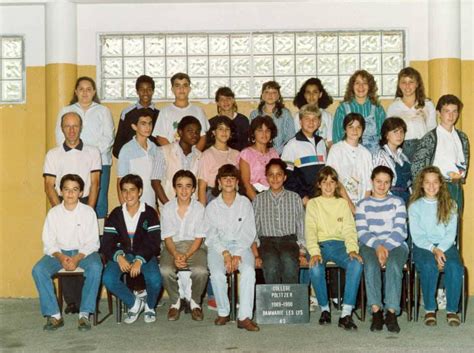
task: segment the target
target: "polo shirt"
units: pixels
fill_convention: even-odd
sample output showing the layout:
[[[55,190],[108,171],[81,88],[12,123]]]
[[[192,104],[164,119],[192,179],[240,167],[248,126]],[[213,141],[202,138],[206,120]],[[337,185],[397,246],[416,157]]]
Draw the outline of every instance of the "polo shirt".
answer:
[[[152,141],[148,139],[147,144],[147,150],[143,149],[137,141],[135,136],[132,140],[125,144],[121,149],[118,160],[118,169],[117,176],[121,178],[128,174],[135,174],[140,176],[143,181],[143,193],[141,199],[151,207],[156,208],[156,200],[154,191],[151,185],[151,175],[153,166],[158,152],[158,148]]]
[[[93,146],[84,145],[81,140],[80,143],[74,148],[68,147],[65,143],[48,151],[46,155],[43,171],[43,176],[51,176],[56,178],[55,187],[56,191],[60,194],[60,181],[63,176],[67,174],[77,174],[84,180],[84,188],[83,197],[87,197],[89,195],[91,184],[91,173],[100,172],[102,168],[101,157],[99,150]]]
[[[44,224],[42,236],[44,254],[51,256],[56,252],[61,252],[61,250],[77,250],[86,256],[99,249],[99,234],[97,217],[94,209],[79,202],[73,211],[66,209],[63,202],[49,210]]]

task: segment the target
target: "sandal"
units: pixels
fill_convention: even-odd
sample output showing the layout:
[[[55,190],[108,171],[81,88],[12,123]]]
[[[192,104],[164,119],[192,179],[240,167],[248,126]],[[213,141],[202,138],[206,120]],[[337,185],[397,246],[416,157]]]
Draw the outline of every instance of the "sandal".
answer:
[[[424,323],[427,326],[436,326],[437,324],[436,313],[434,312],[429,312],[425,314]]]
[[[460,321],[459,316],[455,313],[448,313],[446,318],[447,320],[448,325],[452,327],[457,327],[460,325]]]

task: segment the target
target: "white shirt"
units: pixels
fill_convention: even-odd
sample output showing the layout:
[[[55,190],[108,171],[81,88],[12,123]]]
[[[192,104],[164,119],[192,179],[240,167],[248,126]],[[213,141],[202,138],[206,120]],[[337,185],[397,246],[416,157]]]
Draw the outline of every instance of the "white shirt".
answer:
[[[351,146],[345,141],[340,141],[332,146],[329,152],[326,165],[333,167],[337,172],[339,177],[339,181],[343,184],[351,200],[355,203],[364,198],[366,191],[370,191],[372,186],[370,177],[373,169],[372,156],[368,149],[360,144],[356,147]]]
[[[84,111],[78,103],[73,104],[62,108],[58,115],[55,132],[57,145],[60,146],[64,141],[64,136],[61,127],[61,117],[68,112],[76,112],[82,117],[83,123],[83,127],[81,133],[81,139],[86,144],[98,148],[101,154],[102,162],[103,165],[112,165],[112,148],[114,141],[115,130],[112,115],[108,108],[100,104],[93,102],[88,110]]]
[[[464,176],[466,167],[465,158],[463,152],[462,144],[459,136],[454,127],[451,132],[448,131],[440,125],[436,129],[437,139],[437,143],[435,155],[433,162],[433,165],[438,167],[445,178],[449,180],[450,179],[449,173],[453,172],[458,173]]]
[[[122,206],[122,210],[124,219],[126,225],[127,231],[129,235],[134,235],[136,231],[139,219],[141,215],[141,213],[145,212],[146,205],[144,202],[140,202],[139,208],[138,209],[136,213],[132,216],[130,214],[127,209],[126,203],[125,202]]]
[[[74,210],[70,211],[66,209],[63,201],[62,203],[50,209],[48,213],[44,225],[42,235],[44,254],[51,256],[56,252],[61,252],[61,250],[77,250],[86,256],[99,249],[99,236],[98,223],[95,211],[90,207],[79,202]]]
[[[333,119],[331,114],[325,110],[324,109],[320,109],[321,113],[321,124],[316,133],[317,135],[322,137],[324,140],[328,141],[332,141]],[[295,131],[298,132],[301,128],[300,123],[299,112],[295,112],[294,117]]]
[[[98,149],[94,147],[82,144],[82,142],[75,148],[71,149],[62,145],[49,150],[46,155],[43,172],[43,176],[48,175],[56,178],[55,187],[56,191],[60,194],[60,181],[63,176],[67,174],[77,174],[82,178],[85,184],[84,188],[83,197],[87,197],[89,195],[91,184],[91,173],[96,171],[100,172],[102,167],[100,153]]]
[[[403,119],[407,125],[407,131],[405,137],[406,140],[417,139],[421,138],[429,131],[435,128],[437,124],[435,107],[431,101],[425,99],[425,106],[421,109],[416,109],[415,106],[410,108],[405,105],[401,98],[396,98],[394,102],[388,107],[387,113],[387,117],[399,117]]]
[[[178,203],[176,197],[164,205],[161,217],[161,235],[162,239],[172,237],[174,242],[185,241],[193,241],[197,238],[205,238],[204,214],[205,210],[204,206],[199,202],[194,199],[192,199],[183,218],[180,217],[178,213]]]
[[[152,133],[153,136],[158,136],[166,138],[171,143],[175,141],[179,141],[177,130],[178,125],[181,119],[186,116],[193,116],[197,118],[201,124],[201,136],[205,135],[209,128],[209,122],[204,112],[201,108],[190,103],[186,108],[180,108],[172,104],[165,107],[160,111],[158,118]]]

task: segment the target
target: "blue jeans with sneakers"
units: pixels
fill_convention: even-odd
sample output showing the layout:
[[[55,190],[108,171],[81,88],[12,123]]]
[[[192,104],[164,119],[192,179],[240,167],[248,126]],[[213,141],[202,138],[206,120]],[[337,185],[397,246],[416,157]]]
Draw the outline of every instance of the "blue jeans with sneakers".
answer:
[[[33,268],[32,273],[39,295],[41,311],[44,316],[51,316],[60,313],[58,301],[54,292],[53,282],[51,277],[63,268],[59,260],[52,256],[44,255],[40,260]],[[81,259],[78,265],[84,270],[84,275],[85,279],[81,299],[80,312],[94,313],[96,308],[96,304],[103,266],[99,255],[96,251]],[[73,256],[77,254],[77,250],[66,251],[62,249],[62,253],[68,256]]]
[[[332,240],[321,242],[319,245],[323,262],[315,264],[310,270],[311,282],[315,291],[320,306],[324,306],[328,305],[328,294],[326,280],[326,268],[325,266],[328,261],[332,261],[338,266],[342,268],[346,271],[345,276],[345,285],[343,303],[354,307],[356,303],[357,294],[363,269],[363,265],[356,259],[351,259],[347,253],[345,245],[343,241]]]
[[[120,268],[117,262],[109,260],[104,271],[103,280],[104,286],[121,300],[122,300],[129,309],[135,304],[135,296],[133,293],[121,279],[123,273]],[[147,306],[152,309],[157,305],[157,299],[162,287],[162,279],[158,263],[155,257],[153,257],[147,262],[141,265],[141,272],[143,275],[145,280],[147,295]],[[134,261],[134,256],[131,254],[126,254],[125,257],[130,263]]]

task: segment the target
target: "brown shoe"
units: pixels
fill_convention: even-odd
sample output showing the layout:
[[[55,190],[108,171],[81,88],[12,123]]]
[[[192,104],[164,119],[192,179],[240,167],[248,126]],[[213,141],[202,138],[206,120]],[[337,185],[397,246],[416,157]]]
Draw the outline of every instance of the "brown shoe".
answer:
[[[214,325],[221,326],[226,325],[226,323],[230,321],[230,316],[217,316],[217,317],[214,322],[216,324]]]
[[[448,325],[452,327],[457,327],[460,325],[460,321],[459,316],[455,313],[448,313],[446,318],[447,318]]]
[[[62,317],[59,319],[57,319],[53,317],[47,317],[47,322],[43,327],[44,330],[49,331],[54,331],[63,326],[64,326],[64,322]]]
[[[196,321],[202,321],[203,319],[203,313],[201,308],[197,307],[193,309],[192,308],[191,315],[192,319]]]
[[[237,327],[240,329],[244,329],[248,331],[252,331],[254,332],[259,331],[259,327],[252,321],[248,318],[245,319],[241,321],[239,319],[237,322]]]
[[[174,307],[170,307],[168,313],[167,318],[168,316],[168,321],[177,321],[179,319],[180,315],[180,310]]]
[[[436,313],[434,312],[429,312],[425,314],[424,320],[424,324],[427,326],[436,326],[437,324]]]

